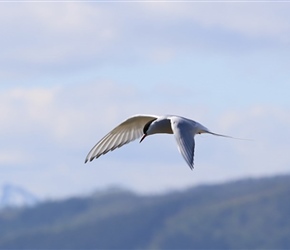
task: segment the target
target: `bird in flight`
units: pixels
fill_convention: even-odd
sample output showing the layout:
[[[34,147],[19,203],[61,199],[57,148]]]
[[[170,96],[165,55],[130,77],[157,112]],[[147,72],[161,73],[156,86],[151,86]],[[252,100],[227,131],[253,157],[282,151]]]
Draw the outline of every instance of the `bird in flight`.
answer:
[[[194,165],[194,152],[195,144],[194,135],[205,133],[230,138],[234,138],[229,136],[214,133],[199,123],[195,121],[179,116],[171,115],[160,116],[150,115],[134,115],[121,123],[99,141],[90,151],[85,159],[85,163],[97,158],[126,144],[139,138],[140,138],[140,144],[147,136],[160,133],[173,134],[176,140],[179,151],[190,168],[193,169]]]

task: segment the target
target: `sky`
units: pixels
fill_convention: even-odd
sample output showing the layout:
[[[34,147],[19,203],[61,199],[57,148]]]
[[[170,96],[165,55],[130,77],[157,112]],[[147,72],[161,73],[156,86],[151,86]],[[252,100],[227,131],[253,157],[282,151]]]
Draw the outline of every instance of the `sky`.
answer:
[[[261,2],[241,1],[170,1],[106,1],[50,1],[12,1],[0,3],[0,139],[0,187],[8,183],[21,186],[43,199],[55,199],[84,194],[113,187],[120,187],[144,194],[162,193],[173,190],[180,190],[201,184],[218,183],[242,178],[270,176],[290,173],[290,156],[289,152],[290,130],[289,72],[290,58],[290,2],[276,1]],[[249,141],[235,140],[205,135],[196,135],[195,168],[191,171],[179,153],[173,135],[159,135],[148,137],[140,144],[136,141],[86,164],[84,160],[90,149],[107,133],[122,121],[135,114],[177,114],[197,121],[214,132],[253,140]]]

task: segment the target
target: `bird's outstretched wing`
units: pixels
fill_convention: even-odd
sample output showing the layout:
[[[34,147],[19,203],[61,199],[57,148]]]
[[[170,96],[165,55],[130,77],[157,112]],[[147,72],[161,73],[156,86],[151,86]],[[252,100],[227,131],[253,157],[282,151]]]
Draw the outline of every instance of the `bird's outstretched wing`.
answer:
[[[194,150],[195,148],[194,133],[192,125],[185,120],[178,117],[172,117],[171,120],[171,125],[173,133],[177,142],[178,148],[183,157],[191,169],[195,168],[194,167]]]
[[[106,153],[124,145],[142,136],[144,127],[146,123],[159,117],[158,116],[150,115],[136,115],[129,118],[120,124],[105,136],[91,149],[86,158],[84,162],[91,161]]]

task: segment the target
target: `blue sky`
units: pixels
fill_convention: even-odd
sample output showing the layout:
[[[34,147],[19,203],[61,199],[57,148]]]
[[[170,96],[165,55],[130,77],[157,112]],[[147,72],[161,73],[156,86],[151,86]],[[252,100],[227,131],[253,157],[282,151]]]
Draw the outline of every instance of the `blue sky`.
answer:
[[[289,68],[290,62],[290,4],[279,2],[178,2],[70,2],[40,2],[0,3],[0,45],[2,49],[0,60],[0,137],[0,185],[10,183],[23,186],[41,197],[58,198],[84,193],[113,186],[119,186],[143,193],[153,193],[185,188],[203,183],[221,182],[239,178],[275,175],[290,172],[289,140],[290,136]],[[177,150],[173,136],[163,135],[148,138],[142,143],[134,142],[85,165],[83,163],[88,152],[98,140],[127,117],[138,113],[147,114],[178,114],[198,121],[213,131],[238,137],[254,139],[250,142],[224,139],[206,135],[196,136],[195,169],[191,172]]]

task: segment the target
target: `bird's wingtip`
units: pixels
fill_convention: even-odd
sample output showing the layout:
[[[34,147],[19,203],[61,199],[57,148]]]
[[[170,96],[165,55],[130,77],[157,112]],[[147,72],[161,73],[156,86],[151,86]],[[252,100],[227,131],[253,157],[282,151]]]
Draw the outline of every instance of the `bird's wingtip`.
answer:
[[[90,162],[96,157],[91,157],[93,158],[86,158],[85,162],[83,163],[87,164],[85,163]]]
[[[194,164],[192,163],[189,164],[188,162],[188,165],[192,171],[194,168]]]

